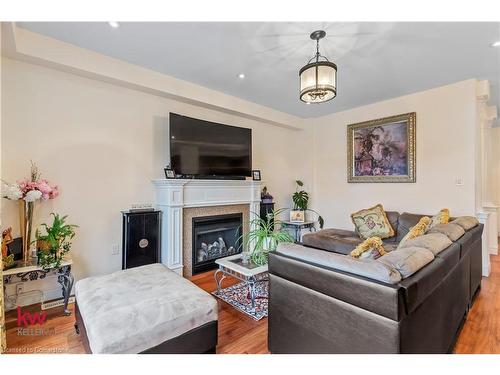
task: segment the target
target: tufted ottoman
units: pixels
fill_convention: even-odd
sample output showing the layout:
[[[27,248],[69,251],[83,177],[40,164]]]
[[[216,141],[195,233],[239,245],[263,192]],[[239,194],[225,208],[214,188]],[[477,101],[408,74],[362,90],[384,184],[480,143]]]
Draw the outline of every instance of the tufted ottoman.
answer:
[[[212,296],[161,264],[153,264],[115,272],[109,275],[86,278],[77,282],[75,286],[76,304],[76,322],[75,327],[81,336],[87,351],[91,353],[196,353],[215,352],[217,341],[217,302]]]

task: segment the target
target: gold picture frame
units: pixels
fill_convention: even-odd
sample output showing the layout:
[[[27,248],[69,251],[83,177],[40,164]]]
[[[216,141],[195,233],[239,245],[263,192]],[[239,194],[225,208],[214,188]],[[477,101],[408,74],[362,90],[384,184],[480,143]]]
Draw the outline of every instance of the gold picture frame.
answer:
[[[348,183],[416,183],[416,112],[413,112],[347,125],[347,169]]]

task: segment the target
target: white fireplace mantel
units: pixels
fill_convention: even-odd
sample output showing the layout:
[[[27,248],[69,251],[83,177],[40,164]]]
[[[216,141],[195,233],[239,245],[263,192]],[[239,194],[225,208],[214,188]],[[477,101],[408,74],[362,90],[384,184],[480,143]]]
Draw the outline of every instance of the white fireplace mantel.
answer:
[[[258,181],[240,180],[204,180],[182,179],[158,179],[152,181],[156,191],[156,205],[162,212],[161,262],[174,271],[181,275],[183,271],[183,208],[231,205],[248,204],[250,209],[250,221],[259,215],[260,193],[262,183]]]

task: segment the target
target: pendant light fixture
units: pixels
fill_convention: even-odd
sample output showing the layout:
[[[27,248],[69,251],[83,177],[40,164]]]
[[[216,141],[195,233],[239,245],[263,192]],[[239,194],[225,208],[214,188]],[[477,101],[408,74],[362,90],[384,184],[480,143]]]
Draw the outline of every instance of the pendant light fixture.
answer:
[[[337,66],[319,53],[319,40],[326,36],[326,32],[322,30],[317,30],[310,34],[310,38],[316,41],[316,53],[299,72],[300,84],[300,100],[306,103],[322,103],[331,100],[336,96],[337,90]]]

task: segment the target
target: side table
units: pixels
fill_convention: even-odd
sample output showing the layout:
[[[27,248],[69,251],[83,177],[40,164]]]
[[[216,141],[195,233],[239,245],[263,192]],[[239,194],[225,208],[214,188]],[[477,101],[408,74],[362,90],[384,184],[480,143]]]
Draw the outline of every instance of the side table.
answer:
[[[41,279],[45,279],[47,275],[57,275],[57,280],[62,288],[62,296],[64,300],[64,315],[70,315],[71,313],[68,308],[68,302],[74,282],[74,278],[71,272],[72,260],[70,259],[64,259],[62,262],[60,267],[55,269],[44,269],[39,266],[30,266],[16,267],[3,271],[4,294],[5,293],[6,285],[13,283],[33,281]]]
[[[281,222],[281,226],[283,229],[290,228],[294,230],[294,236],[295,242],[300,242],[301,240],[302,229],[309,229],[310,232],[314,232],[316,231],[316,227],[315,226],[316,222],[314,221],[307,221],[300,223],[286,221],[282,221],[284,222]]]

